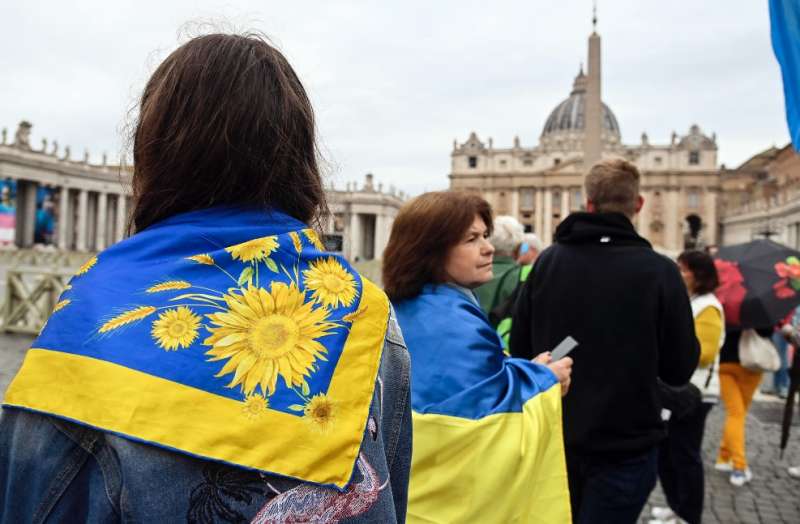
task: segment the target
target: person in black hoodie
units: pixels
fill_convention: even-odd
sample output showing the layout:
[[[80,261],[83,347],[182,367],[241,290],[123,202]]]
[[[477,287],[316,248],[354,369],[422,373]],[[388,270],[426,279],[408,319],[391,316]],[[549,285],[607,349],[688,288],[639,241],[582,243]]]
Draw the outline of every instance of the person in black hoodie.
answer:
[[[686,384],[698,363],[699,353],[688,294],[676,263],[654,251],[649,242],[637,234],[631,221],[645,201],[639,194],[639,172],[633,164],[620,159],[601,161],[592,167],[585,180],[588,212],[573,213],[557,227],[554,244],[539,256],[530,279],[526,282],[516,304],[511,335],[512,356],[530,358],[551,350],[569,335],[580,344],[570,354],[574,361],[571,391],[564,399],[564,434],[574,522],[583,523],[598,522],[635,523],[656,481],[658,443],[665,437],[657,380],[676,386]]]

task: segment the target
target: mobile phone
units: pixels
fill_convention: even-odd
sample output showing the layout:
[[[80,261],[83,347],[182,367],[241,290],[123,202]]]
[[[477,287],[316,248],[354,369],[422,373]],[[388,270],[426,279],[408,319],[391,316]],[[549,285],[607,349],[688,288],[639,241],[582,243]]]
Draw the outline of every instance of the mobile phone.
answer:
[[[578,344],[578,343],[572,336],[568,336],[560,342],[551,352],[551,357],[553,362],[557,361],[567,356]]]

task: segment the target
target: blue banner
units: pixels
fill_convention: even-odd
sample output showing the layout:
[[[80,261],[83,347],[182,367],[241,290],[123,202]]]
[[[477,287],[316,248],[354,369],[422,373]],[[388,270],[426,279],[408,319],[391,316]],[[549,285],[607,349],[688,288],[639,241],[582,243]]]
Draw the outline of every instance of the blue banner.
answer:
[[[771,24],[773,50],[780,65],[782,74],[787,120],[793,145],[796,150],[800,149],[800,0],[770,0],[769,4]]]

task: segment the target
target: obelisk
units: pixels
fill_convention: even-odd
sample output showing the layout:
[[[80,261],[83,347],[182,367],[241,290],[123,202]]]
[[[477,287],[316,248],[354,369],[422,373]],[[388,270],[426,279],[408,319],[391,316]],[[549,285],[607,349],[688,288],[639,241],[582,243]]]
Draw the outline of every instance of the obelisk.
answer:
[[[597,18],[595,9],[593,16],[593,31],[589,38],[588,65],[586,96],[584,148],[584,166],[586,170],[601,159],[602,147],[601,135],[602,131],[601,73],[601,40],[596,31]]]

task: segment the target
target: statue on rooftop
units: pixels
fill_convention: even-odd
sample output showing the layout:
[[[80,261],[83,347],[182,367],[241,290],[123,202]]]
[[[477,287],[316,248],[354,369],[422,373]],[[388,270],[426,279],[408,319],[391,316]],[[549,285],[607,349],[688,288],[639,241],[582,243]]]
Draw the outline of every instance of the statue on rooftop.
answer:
[[[15,136],[14,144],[13,145],[19,148],[31,150],[30,141],[30,132],[33,125],[29,122],[24,120],[19,123]]]

